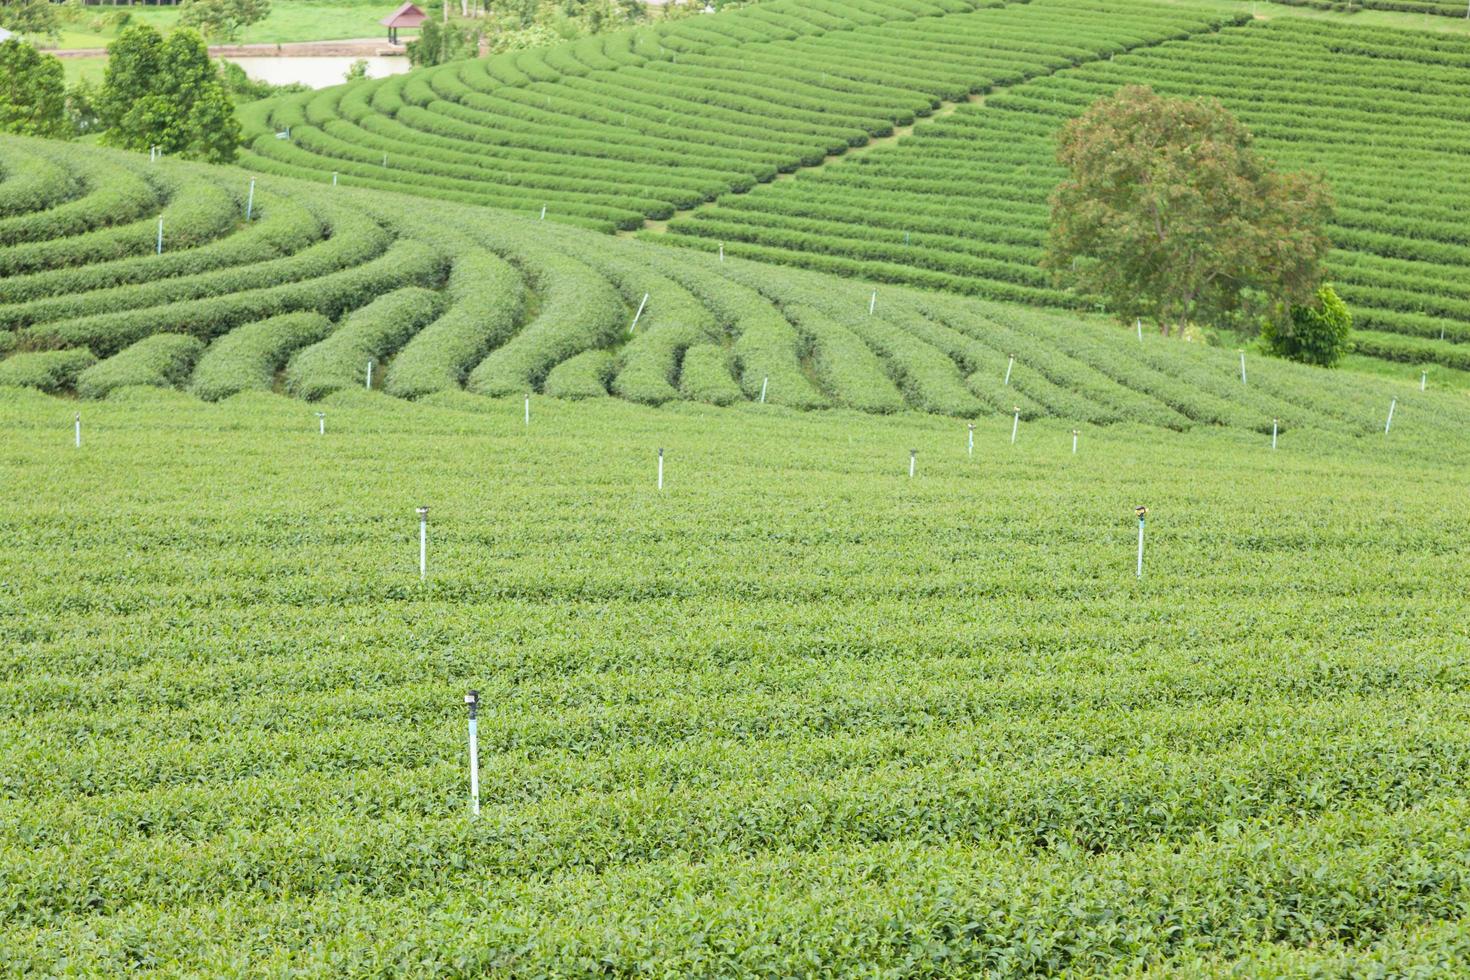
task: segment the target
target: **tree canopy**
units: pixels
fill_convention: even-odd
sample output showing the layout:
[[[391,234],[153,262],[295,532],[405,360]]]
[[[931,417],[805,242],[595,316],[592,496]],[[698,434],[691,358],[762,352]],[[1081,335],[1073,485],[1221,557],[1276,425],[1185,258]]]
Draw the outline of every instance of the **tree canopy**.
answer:
[[[96,109],[105,131],[101,140],[107,144],[141,151],[157,144],[167,154],[214,162],[229,162],[235,158],[241,130],[228,95],[199,33],[184,28],[164,37],[148,25],[129,26],[108,48],[109,58]]]
[[[32,37],[42,36],[55,38],[60,36],[60,21],[55,4],[50,0],[0,0],[0,25],[16,34]]]
[[[269,14],[270,8],[269,0],[185,0],[180,8],[179,25],[199,30],[203,37],[213,40],[236,40],[243,27],[259,22]]]
[[[1051,230],[1044,262],[1060,282],[1101,300],[1122,319],[1148,318],[1166,335],[1190,323],[1221,324],[1241,316],[1284,315],[1292,306],[1311,304],[1322,276],[1324,258],[1330,246],[1324,229],[1333,205],[1323,178],[1306,173],[1281,174],[1259,156],[1245,127],[1217,101],[1164,99],[1147,87],[1131,86],[1097,102],[1060,131],[1058,158],[1069,174],[1051,197]]]
[[[59,60],[53,56],[41,54],[32,46],[12,38],[0,43],[0,132],[31,136],[66,138],[72,135],[73,125],[67,113],[63,68]]]

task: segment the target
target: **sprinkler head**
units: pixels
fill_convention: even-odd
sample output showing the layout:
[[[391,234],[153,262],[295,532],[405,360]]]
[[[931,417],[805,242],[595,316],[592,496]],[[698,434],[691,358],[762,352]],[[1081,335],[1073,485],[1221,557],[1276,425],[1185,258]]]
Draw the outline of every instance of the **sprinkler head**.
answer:
[[[968,422],[968,429],[972,431],[974,430],[975,426],[974,422],[970,422],[969,424]]]
[[[421,506],[416,508],[416,512],[421,519],[422,520],[426,520],[429,508],[426,506]]]
[[[470,690],[465,696],[465,703],[468,705],[474,705],[478,703],[478,690]]]
[[[660,447],[657,451],[660,458],[662,458],[664,454],[664,449]]]
[[[1148,513],[1148,507],[1141,505],[1135,506],[1135,512],[1139,521],[1142,522]]]

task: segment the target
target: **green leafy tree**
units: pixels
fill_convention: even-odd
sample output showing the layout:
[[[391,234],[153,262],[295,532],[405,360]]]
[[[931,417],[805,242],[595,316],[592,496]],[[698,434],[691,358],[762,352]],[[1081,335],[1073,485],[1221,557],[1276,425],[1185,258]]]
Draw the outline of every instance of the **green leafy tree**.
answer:
[[[1217,101],[1165,99],[1146,87],[1131,86],[1095,103],[1083,116],[1068,123],[1059,134],[1058,158],[1069,174],[1051,197],[1051,231],[1043,264],[1061,283],[1098,298],[1122,319],[1148,318],[1166,335],[1190,323],[1227,324],[1243,315],[1278,313],[1311,301],[1322,276],[1322,262],[1330,246],[1324,229],[1333,203],[1323,180],[1316,175],[1278,173],[1254,151],[1250,133]]]
[[[50,0],[0,0],[0,26],[16,34],[32,37],[60,38],[60,21],[55,4]]]
[[[68,115],[63,69],[59,60],[53,56],[40,54],[32,45],[12,39],[0,43],[0,132],[22,135],[56,138],[66,138],[73,134],[73,127]]]
[[[264,19],[270,12],[269,0],[184,0],[180,8],[179,25],[199,30],[203,37],[213,40],[233,40],[238,39],[241,29]]]
[[[1352,321],[1351,312],[1330,285],[1323,284],[1317,291],[1314,304],[1292,305],[1287,317],[1267,319],[1262,328],[1262,339],[1269,351],[1278,356],[1306,363],[1329,367],[1336,365],[1343,355],[1351,349],[1350,336]]]
[[[229,162],[235,158],[241,129],[233,114],[233,105],[198,33],[187,29],[172,32],[166,39],[146,24],[127,28],[108,49],[109,59],[96,107],[104,132],[101,140],[107,144],[139,151],[158,144],[166,154],[214,162]]]
[[[454,60],[473,56],[477,51],[478,33],[453,23],[441,24],[431,19],[422,24],[418,38],[407,43],[406,50],[411,64],[415,66],[429,66],[442,64]]]

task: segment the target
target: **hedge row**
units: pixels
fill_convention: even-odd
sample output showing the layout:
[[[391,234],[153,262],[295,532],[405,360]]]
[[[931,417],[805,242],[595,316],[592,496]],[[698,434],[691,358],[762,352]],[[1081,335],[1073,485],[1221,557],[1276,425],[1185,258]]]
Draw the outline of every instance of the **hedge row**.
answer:
[[[442,296],[437,292],[420,287],[407,287],[384,294],[346,316],[340,326],[327,337],[293,356],[284,374],[287,392],[311,400],[317,400],[335,391],[352,386],[365,378],[368,363],[380,361],[398,350],[420,329],[437,317],[443,305]]]
[[[104,398],[115,389],[137,385],[160,387],[182,387],[189,379],[194,365],[205,349],[205,344],[197,338],[184,334],[156,334],[142,340],[107,359],[97,363],[81,373],[76,380],[76,392],[84,398]]]
[[[205,400],[215,401],[246,390],[270,390],[274,387],[277,373],[295,352],[326,337],[334,329],[331,320],[316,312],[296,312],[277,316],[243,325],[224,334],[211,344],[200,359],[192,380],[192,391]]]

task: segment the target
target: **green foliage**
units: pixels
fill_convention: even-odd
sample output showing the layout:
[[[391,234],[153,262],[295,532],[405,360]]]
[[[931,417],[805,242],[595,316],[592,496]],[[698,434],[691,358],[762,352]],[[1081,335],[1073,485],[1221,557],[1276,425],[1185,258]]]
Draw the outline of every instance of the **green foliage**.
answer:
[[[108,145],[142,151],[158,145],[165,154],[218,163],[235,159],[241,128],[233,115],[233,107],[201,37],[191,30],[176,30],[165,38],[146,24],[128,27],[108,48],[109,58],[97,105],[99,120],[105,130],[101,139]]]
[[[479,35],[477,31],[454,22],[443,24],[431,17],[422,24],[418,38],[406,43],[407,55],[411,63],[416,66],[433,66],[476,55]]]
[[[1320,176],[1276,173],[1254,150],[1251,134],[1219,102],[1162,98],[1146,86],[1128,86],[1094,103],[1083,116],[1066,124],[1059,135],[1058,159],[1068,176],[1051,196],[1051,227],[1043,267],[1086,296],[1099,298],[1125,322],[1146,316],[1166,335],[1191,323],[1224,324],[1258,290],[1270,311],[1285,311],[1308,300],[1316,290],[1329,244],[1324,228],[1333,204]]]
[[[439,294],[421,287],[409,287],[384,294],[346,317],[341,325],[329,336],[293,356],[285,371],[285,384],[289,392],[311,400],[319,399],[335,391],[358,384],[365,378],[368,362],[376,364],[399,349],[423,327],[438,316],[441,303]]]
[[[196,29],[204,38],[215,41],[231,41],[237,39],[242,28],[257,23],[265,18],[270,12],[270,0],[182,0],[178,22],[181,26]]]
[[[286,314],[247,324],[224,335],[209,346],[200,359],[192,380],[192,391],[201,398],[214,401],[249,390],[272,390],[277,373],[295,352],[326,337],[334,329],[331,321],[320,314],[301,312]]]
[[[275,96],[311,91],[308,86],[298,83],[275,85],[268,82],[252,80],[237,63],[221,59],[218,64],[221,78],[226,91],[236,105]]]
[[[76,379],[76,392],[84,398],[101,398],[118,389],[129,386],[181,387],[188,381],[194,365],[206,346],[201,340],[184,334],[156,334],[141,341],[82,372]]]
[[[0,0],[0,26],[18,35],[32,38],[45,37],[54,39],[60,36],[61,23],[56,4],[51,0]]]
[[[1315,303],[1304,306],[1293,306],[1286,322],[1269,319],[1262,324],[1262,340],[1270,352],[1278,356],[1305,363],[1333,367],[1352,347],[1349,337],[1352,329],[1352,314],[1330,285],[1323,285],[1318,289]]]
[[[73,133],[73,124],[68,117],[63,72],[60,61],[53,56],[41,54],[32,46],[12,38],[0,43],[0,132],[31,136],[66,138]]]
[[[32,387],[49,392],[62,391],[75,386],[79,375],[98,361],[94,354],[84,349],[72,349],[35,352],[21,352],[12,354],[0,362],[0,386]]]
[[[368,77],[368,62],[364,59],[356,59],[349,67],[347,71],[344,75],[344,81],[349,82],[364,80]]]
[[[26,588],[2,650],[7,817],[0,824],[8,969],[19,975],[109,974],[208,975],[233,962],[288,975],[727,976],[1455,976],[1469,964],[1461,913],[1470,896],[1470,766],[1462,660],[1464,551],[1445,532],[1470,523],[1460,445],[1434,445],[1466,418],[1459,398],[1402,387],[1393,436],[1359,443],[1303,427],[1271,453],[1262,437],[1086,427],[1074,457],[1067,422],[1025,423],[1013,448],[1009,416],[978,419],[973,459],[960,420],[909,413],[881,416],[538,399],[527,434],[519,394],[503,400],[444,393],[413,404],[341,391],[319,407],[260,393],[216,405],[137,389],[97,406],[12,390],[0,393],[5,469],[19,489],[7,502],[8,561]],[[482,814],[468,816],[463,692],[478,688]],[[1137,502],[1151,505],[1144,583],[1133,578]],[[418,582],[416,505],[429,504],[428,582]],[[1264,373],[1295,379],[1331,375],[1273,361]],[[654,490],[655,448],[666,447],[666,490]],[[78,408],[84,446],[70,446]]]

